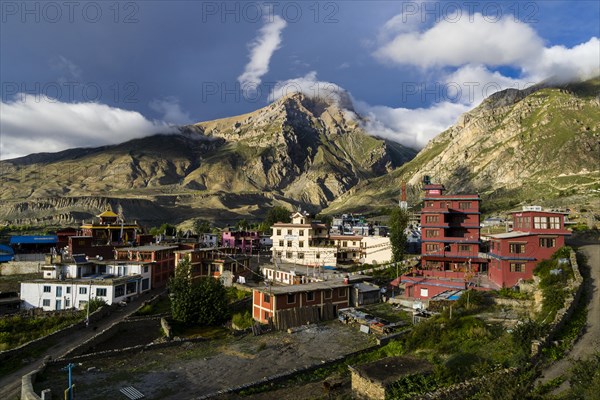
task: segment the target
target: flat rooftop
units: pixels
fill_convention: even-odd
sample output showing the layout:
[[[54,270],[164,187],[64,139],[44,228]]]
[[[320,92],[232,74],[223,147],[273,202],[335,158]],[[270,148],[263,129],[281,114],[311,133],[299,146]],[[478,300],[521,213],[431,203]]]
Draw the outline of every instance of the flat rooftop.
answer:
[[[495,234],[490,234],[486,235],[487,237],[495,239],[502,239],[515,238],[529,236],[533,233],[527,232],[516,231],[512,231],[510,232],[501,233]]]
[[[173,246],[151,245],[142,245],[144,246],[130,247],[119,248],[116,250],[121,251],[160,251],[165,250],[178,249],[178,246]]]
[[[336,279],[331,279],[326,281],[314,282],[305,284],[291,285],[278,285],[280,286],[273,285],[266,287],[259,287],[255,289],[264,293],[281,294],[296,293],[307,292],[316,290],[333,289],[343,287],[348,287],[369,277],[360,275],[362,276],[351,276],[349,279],[349,283],[344,283],[344,278]]]

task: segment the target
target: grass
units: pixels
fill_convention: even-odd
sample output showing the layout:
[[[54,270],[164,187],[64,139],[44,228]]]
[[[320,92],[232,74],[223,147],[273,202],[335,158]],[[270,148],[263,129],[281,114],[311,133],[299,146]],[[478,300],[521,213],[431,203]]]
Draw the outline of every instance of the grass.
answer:
[[[156,302],[152,304],[148,304],[139,309],[135,314],[136,316],[155,315],[169,313],[171,312],[171,307],[170,298],[167,296],[163,296]]]
[[[41,273],[26,274],[8,275],[4,275],[0,276],[0,292],[20,292],[20,283],[24,281],[36,279],[41,279],[44,275],[40,272]]]
[[[403,321],[408,323],[412,323],[412,316],[408,313],[404,311],[394,309],[390,303],[379,303],[362,307],[366,312],[374,316],[382,318],[389,321],[393,323]]]

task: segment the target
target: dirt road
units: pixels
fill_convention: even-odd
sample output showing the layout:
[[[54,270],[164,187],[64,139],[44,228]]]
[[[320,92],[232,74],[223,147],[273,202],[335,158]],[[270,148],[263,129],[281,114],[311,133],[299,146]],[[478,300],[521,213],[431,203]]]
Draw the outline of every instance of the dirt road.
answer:
[[[54,359],[59,358],[103,330],[115,323],[134,313],[143,302],[151,298],[151,294],[147,294],[141,296],[134,300],[124,308],[119,309],[103,319],[94,324],[94,328],[84,329],[74,332],[69,338],[51,347],[41,356],[26,366],[6,376],[0,377],[0,399],[12,400],[16,400],[20,399],[21,385],[21,377],[41,366],[45,357],[50,356]]]
[[[588,307],[588,312],[586,329],[584,334],[567,355],[566,357],[553,364],[543,372],[541,377],[537,382],[542,384],[566,374],[570,369],[574,361],[587,356],[597,351],[600,351],[600,242],[597,240],[589,240],[575,239],[569,244],[573,246],[578,246],[580,251],[587,257],[590,274],[590,279],[585,279],[584,284],[588,287],[591,298]],[[556,389],[555,394],[560,392],[569,388],[569,382],[565,381],[560,387]]]

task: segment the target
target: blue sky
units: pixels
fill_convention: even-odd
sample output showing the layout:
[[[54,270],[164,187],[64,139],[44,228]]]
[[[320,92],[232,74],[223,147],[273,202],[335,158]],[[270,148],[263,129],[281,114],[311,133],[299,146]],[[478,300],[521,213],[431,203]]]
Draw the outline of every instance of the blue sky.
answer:
[[[387,137],[418,148],[495,90],[523,86],[551,77],[564,81],[598,75],[600,67],[600,4],[595,1],[410,2],[392,1],[246,2],[155,1],[61,2],[2,2],[0,12],[0,74],[2,101],[0,131],[0,160],[40,151],[57,151],[68,147],[105,145],[155,133],[173,131],[172,125],[201,121],[244,113],[262,107],[283,91],[301,90],[310,94],[346,89],[355,101],[355,109],[369,118],[365,128],[374,135]],[[258,86],[260,93],[242,90]]]

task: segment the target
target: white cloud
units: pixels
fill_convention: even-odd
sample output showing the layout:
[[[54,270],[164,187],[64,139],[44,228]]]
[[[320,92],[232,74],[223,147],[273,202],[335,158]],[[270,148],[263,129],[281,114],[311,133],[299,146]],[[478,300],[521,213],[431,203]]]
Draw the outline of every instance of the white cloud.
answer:
[[[258,37],[252,42],[249,45],[250,54],[249,55],[250,60],[245,67],[244,72],[237,78],[244,90],[249,90],[249,87],[254,88],[260,85],[262,76],[266,74],[269,70],[270,59],[275,51],[280,48],[281,40],[281,33],[287,24],[285,20],[279,16],[274,16],[272,20],[268,22],[260,29]]]
[[[405,14],[399,14],[387,21],[380,30],[379,39],[380,44],[373,54],[379,61],[400,65],[416,66],[425,69],[459,68],[457,75],[472,73],[486,79],[492,79],[502,85],[508,85],[538,82],[551,78],[563,82],[591,78],[600,74],[600,42],[595,36],[587,42],[570,48],[562,46],[545,47],[544,42],[532,27],[507,15],[499,20],[493,20],[478,13],[470,15],[463,15],[458,21],[452,22],[445,19],[423,31],[418,31],[418,23],[407,21]],[[515,79],[506,77],[496,73],[490,76],[491,72],[482,75],[482,71],[496,66],[509,66],[521,71],[520,76]],[[488,82],[479,81],[483,85]]]
[[[181,125],[189,124],[193,122],[188,112],[182,110],[178,99],[174,97],[167,97],[162,99],[156,99],[150,102],[149,107],[157,112],[162,114],[162,120],[170,124]]]
[[[347,107],[351,108],[351,105],[347,104],[348,96],[345,89],[334,83],[318,80],[316,71],[312,71],[301,77],[277,82],[268,96],[268,100],[271,102],[292,93],[298,92],[310,97],[324,99],[328,101],[337,103]]]
[[[491,65],[498,65],[521,64],[528,59],[540,57],[544,44],[535,31],[528,25],[510,18],[505,18],[493,23],[486,19],[481,14],[477,13],[468,18],[464,17],[455,22],[443,20],[424,32],[402,32],[376,50],[375,55],[378,59],[398,64],[414,65],[425,68],[429,67],[460,66],[470,63],[477,63]],[[393,21],[395,17],[388,22]]]
[[[20,94],[10,101],[2,101],[1,106],[0,131],[1,147],[0,159],[14,158],[37,152],[54,152],[76,147],[91,147],[117,143],[158,133],[176,133],[177,129],[162,122],[150,121],[138,112],[120,109],[97,103],[66,103],[42,96]]]
[[[60,73],[59,82],[68,82],[77,81],[81,79],[82,71],[80,67],[70,60],[62,55],[58,55],[57,57],[51,59],[49,63],[51,68]]]
[[[412,148],[419,149],[425,146],[427,142],[456,122],[459,115],[470,110],[470,106],[446,101],[437,103],[428,108],[409,109],[405,108],[395,108],[384,106],[371,106],[366,103],[357,101],[355,105],[358,112],[366,118],[363,127],[369,134],[395,141]]]

